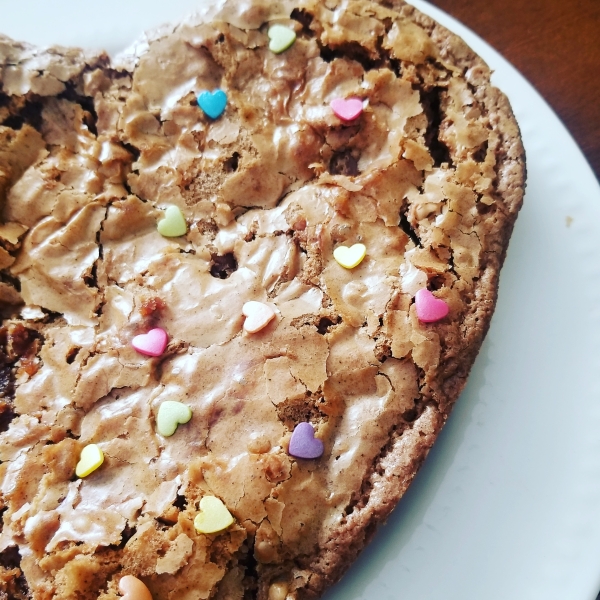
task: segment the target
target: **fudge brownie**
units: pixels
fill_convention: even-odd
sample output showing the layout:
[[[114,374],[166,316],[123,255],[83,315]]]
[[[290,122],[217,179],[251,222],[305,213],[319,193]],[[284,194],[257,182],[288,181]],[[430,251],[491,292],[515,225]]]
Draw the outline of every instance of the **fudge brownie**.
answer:
[[[499,275],[525,186],[524,150],[507,98],[490,83],[490,68],[457,37],[401,0],[230,1],[149,34],[116,59],[67,48],[38,49],[0,36],[0,307],[3,313],[0,334],[0,598],[112,600],[128,593],[157,600],[206,598],[313,599],[341,577],[403,495],[434,442],[462,388],[488,328],[496,301]]]

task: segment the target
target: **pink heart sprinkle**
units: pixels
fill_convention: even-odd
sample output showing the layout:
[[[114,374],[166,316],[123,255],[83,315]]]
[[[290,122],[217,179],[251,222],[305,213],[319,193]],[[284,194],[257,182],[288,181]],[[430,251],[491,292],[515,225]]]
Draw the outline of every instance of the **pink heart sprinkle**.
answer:
[[[435,322],[440,320],[447,316],[449,309],[447,304],[444,300],[436,298],[430,291],[424,288],[417,291],[415,297],[415,301],[417,316],[420,321],[426,323]]]
[[[359,117],[363,111],[363,101],[359,98],[348,98],[350,99],[337,98],[331,101],[330,105],[336,116],[345,121],[352,121]]]
[[[295,428],[291,437],[288,450],[289,454],[295,457],[305,459],[311,459],[318,458],[323,455],[324,447],[323,442],[319,439],[314,437],[314,430],[312,424],[305,422],[300,422]]]
[[[168,341],[168,335],[162,328],[153,328],[145,334],[138,335],[134,337],[131,343],[135,350],[144,355],[156,357],[157,356],[161,356],[165,351]]]

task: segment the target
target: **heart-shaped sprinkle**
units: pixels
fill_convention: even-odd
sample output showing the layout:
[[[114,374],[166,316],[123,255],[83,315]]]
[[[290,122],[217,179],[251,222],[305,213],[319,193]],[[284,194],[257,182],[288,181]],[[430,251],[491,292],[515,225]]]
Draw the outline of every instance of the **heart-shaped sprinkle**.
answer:
[[[350,247],[343,246],[339,246],[333,251],[334,258],[341,266],[347,269],[353,269],[361,263],[366,254],[366,246],[360,242]]]
[[[353,121],[361,115],[363,111],[363,101],[359,98],[351,98],[345,99],[341,98],[337,98],[331,101],[330,105],[336,116],[345,121]]]
[[[162,355],[166,348],[168,341],[168,335],[162,328],[153,328],[145,334],[141,334],[134,337],[131,343],[135,350],[144,355],[156,357]]]
[[[185,235],[187,232],[187,225],[184,217],[180,209],[176,206],[169,206],[165,211],[164,218],[159,221],[157,227],[159,233],[165,237],[179,237]]]
[[[89,444],[84,447],[81,452],[80,459],[76,466],[75,472],[78,477],[83,478],[89,475],[97,469],[103,464],[104,458],[103,452],[97,444]]]
[[[275,316],[275,312],[271,306],[257,301],[249,301],[244,304],[242,308],[242,313],[246,318],[243,327],[247,333],[255,333],[263,329]]]
[[[158,432],[165,437],[169,437],[174,434],[179,424],[184,424],[190,421],[192,414],[192,410],[185,404],[175,401],[163,401],[159,408],[156,420]]]
[[[215,533],[223,530],[230,526],[235,521],[227,508],[221,500],[213,496],[204,496],[200,502],[200,511],[196,516],[194,520],[194,526],[197,532],[207,534]]]
[[[201,92],[198,96],[198,104],[205,114],[212,119],[216,119],[221,116],[225,109],[227,102],[227,95],[222,89],[217,89],[212,92],[206,91]]]
[[[296,39],[296,33],[291,29],[282,25],[276,24],[269,28],[268,33],[269,41],[269,49],[276,54],[280,54],[292,46]]]
[[[449,309],[447,304],[444,300],[436,298],[429,290],[424,288],[417,291],[415,295],[415,303],[417,315],[419,321],[427,323],[439,321],[448,315]]]
[[[313,459],[318,458],[323,455],[324,447],[323,442],[319,439],[314,437],[314,430],[312,425],[307,422],[300,422],[295,428],[291,437],[288,450],[289,454],[295,457],[305,459]]]
[[[144,583],[137,578],[131,575],[124,575],[119,582],[119,590],[122,595],[123,600],[152,600],[152,595]]]
[[[269,600],[286,600],[288,597],[289,586],[286,582],[276,581],[269,586],[268,597]]]

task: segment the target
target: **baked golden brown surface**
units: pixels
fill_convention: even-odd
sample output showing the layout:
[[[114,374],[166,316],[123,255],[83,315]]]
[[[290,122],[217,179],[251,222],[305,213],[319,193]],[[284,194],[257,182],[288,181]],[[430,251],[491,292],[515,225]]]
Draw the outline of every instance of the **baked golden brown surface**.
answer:
[[[200,18],[162,30],[115,61],[62,48],[43,52],[0,37],[2,94],[0,98],[1,296],[4,308],[0,452],[3,517],[0,588],[7,597],[113,599],[123,574],[135,575],[158,599],[315,597],[341,576],[403,494],[432,445],[463,385],[485,334],[495,304],[499,272],[523,193],[524,159],[519,133],[506,98],[489,84],[489,68],[457,38],[407,5],[352,0],[343,2],[226,3]],[[290,437],[297,424],[310,422],[325,449],[319,458],[303,459],[290,455]],[[197,522],[202,498],[219,497],[235,522],[220,531],[203,533]],[[159,407],[172,400],[191,408],[192,416],[169,436],[158,433]],[[447,316],[428,324],[417,316],[414,298],[425,287],[450,310]],[[169,345],[155,358],[133,348],[133,338],[157,327],[167,332]],[[247,301],[271,306],[276,316],[254,334],[244,330]],[[228,95],[223,113],[210,119],[198,105],[197,93],[218,89]],[[185,235],[166,237],[156,230],[168,207],[177,207],[185,219]],[[74,474],[84,446],[99,446],[105,462],[81,478]],[[355,268],[344,268],[332,257],[335,249],[364,243],[367,255]],[[294,44],[280,53],[269,49],[269,28],[275,23],[295,32]],[[332,99],[361,98],[362,113],[345,122],[330,107]]]

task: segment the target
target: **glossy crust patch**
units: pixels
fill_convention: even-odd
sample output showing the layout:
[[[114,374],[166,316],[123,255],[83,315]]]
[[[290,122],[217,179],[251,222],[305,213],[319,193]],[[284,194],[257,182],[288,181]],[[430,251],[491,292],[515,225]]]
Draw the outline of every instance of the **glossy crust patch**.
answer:
[[[0,594],[10,598],[110,600],[147,591],[153,599],[190,598],[285,600],[317,597],[343,574],[406,490],[436,438],[462,388],[486,332],[495,305],[499,273],[523,194],[525,170],[519,131],[505,96],[490,85],[488,67],[457,37],[401,1],[217,2],[204,16],[148,35],[132,55],[110,58],[67,48],[44,51],[0,37],[0,299],[4,314],[0,334],[0,496],[3,511],[0,538]]]

